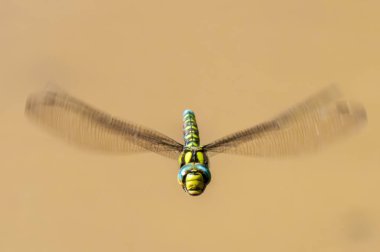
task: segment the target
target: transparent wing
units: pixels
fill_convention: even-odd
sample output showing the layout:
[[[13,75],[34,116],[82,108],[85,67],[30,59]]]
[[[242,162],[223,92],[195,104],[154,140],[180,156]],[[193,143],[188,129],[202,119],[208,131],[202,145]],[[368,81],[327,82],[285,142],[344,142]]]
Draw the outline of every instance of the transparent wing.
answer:
[[[366,111],[362,105],[349,101],[339,100],[340,94],[338,90],[335,86],[330,86],[301,103],[297,105],[273,119],[258,125],[232,134],[215,141],[203,147],[209,152],[236,154],[269,157],[278,157],[297,154],[304,152],[314,151],[333,141],[349,134],[355,131],[367,122]]]
[[[51,130],[54,133],[64,137],[70,142],[78,144],[87,147],[113,152],[129,153],[151,151],[170,158],[177,159],[183,147],[180,143],[156,131],[128,122],[117,119],[109,115],[91,107],[77,99],[62,91],[56,90],[49,90],[47,91],[32,95],[28,99],[26,105],[25,112],[28,117]]]

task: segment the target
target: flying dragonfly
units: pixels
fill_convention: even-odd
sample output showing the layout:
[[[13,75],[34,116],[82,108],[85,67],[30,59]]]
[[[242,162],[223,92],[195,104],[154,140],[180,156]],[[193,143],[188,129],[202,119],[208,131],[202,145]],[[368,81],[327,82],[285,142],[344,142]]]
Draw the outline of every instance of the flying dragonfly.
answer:
[[[339,90],[334,86],[330,86],[313,95],[270,120],[226,136],[205,145],[200,144],[199,132],[194,112],[190,110],[183,111],[183,133],[184,145],[159,132],[134,123],[119,119],[92,107],[62,90],[48,90],[29,96],[26,103],[25,113],[29,118],[47,128],[52,132],[63,137],[70,142],[91,148],[111,152],[129,153],[144,152],[153,152],[172,159],[178,159],[180,167],[177,178],[184,191],[193,196],[201,195],[211,180],[208,157],[218,153],[235,154],[257,157],[282,157],[315,151],[329,143],[355,132],[365,124],[367,120],[366,111],[361,104],[346,100],[342,100]]]

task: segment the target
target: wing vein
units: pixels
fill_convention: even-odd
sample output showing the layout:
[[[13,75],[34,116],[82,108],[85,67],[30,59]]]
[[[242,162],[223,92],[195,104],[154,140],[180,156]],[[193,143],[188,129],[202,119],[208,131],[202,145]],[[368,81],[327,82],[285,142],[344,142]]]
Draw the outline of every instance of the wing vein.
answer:
[[[341,95],[338,89],[334,86],[330,86],[300,103],[294,106],[273,119],[255,126],[229,135],[204,146],[205,150],[211,153],[227,153],[254,156],[273,157],[279,157],[313,151],[317,150],[329,143],[341,138],[354,132],[367,122],[367,120],[365,108],[360,104],[350,101],[344,100],[340,100]]]
[[[151,151],[170,158],[176,159],[183,147],[180,143],[163,134],[151,129],[129,122],[120,120],[96,109],[62,91],[45,91],[29,97],[26,104],[25,112],[28,117],[39,124],[44,126],[54,133],[63,137],[70,142],[75,143],[90,148],[112,152],[127,153]]]

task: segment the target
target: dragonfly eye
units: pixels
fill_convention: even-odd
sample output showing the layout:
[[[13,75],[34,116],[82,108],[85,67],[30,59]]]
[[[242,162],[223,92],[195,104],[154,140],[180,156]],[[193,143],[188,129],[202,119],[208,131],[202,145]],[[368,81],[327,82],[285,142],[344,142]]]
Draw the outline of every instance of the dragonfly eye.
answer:
[[[191,171],[192,165],[190,164],[186,165],[185,165],[181,167],[178,173],[178,174],[177,178],[180,185],[183,186],[184,186],[184,182],[185,178],[190,171]]]
[[[183,185],[185,181],[186,176],[190,173],[198,173],[202,174],[203,177],[206,185],[211,181],[211,174],[208,168],[201,164],[188,164],[181,167],[178,173],[178,180],[181,185]]]

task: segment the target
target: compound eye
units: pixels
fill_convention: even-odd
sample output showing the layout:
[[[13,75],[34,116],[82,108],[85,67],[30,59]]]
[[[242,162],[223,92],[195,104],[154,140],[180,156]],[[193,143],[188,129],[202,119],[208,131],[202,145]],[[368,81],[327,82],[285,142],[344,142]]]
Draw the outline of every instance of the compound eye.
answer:
[[[184,182],[184,180],[187,174],[190,173],[193,168],[191,164],[187,164],[189,165],[185,165],[181,167],[178,173],[178,182],[181,184],[185,183]]]
[[[208,168],[207,169],[204,165],[198,164],[197,163],[196,168],[198,171],[198,172],[202,173],[203,177],[204,175],[205,181],[206,186],[211,180],[211,174]]]
[[[189,170],[185,170],[185,169],[181,171],[182,178],[183,177],[184,177],[191,171]]]

